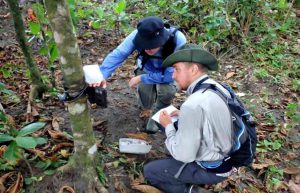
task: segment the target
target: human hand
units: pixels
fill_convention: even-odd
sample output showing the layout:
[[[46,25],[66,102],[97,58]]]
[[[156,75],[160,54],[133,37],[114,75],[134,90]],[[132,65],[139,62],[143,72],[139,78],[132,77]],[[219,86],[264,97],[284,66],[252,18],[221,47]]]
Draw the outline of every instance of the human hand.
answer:
[[[137,86],[141,81],[141,76],[139,75],[140,76],[136,76],[132,78],[131,79],[129,82],[129,87],[132,88],[136,88]]]
[[[107,87],[107,83],[106,80],[103,80],[100,82],[89,84],[90,87],[99,87],[106,88]]]
[[[168,112],[164,110],[164,111],[161,112],[159,118],[159,123],[164,127],[168,126],[167,125],[172,123],[171,116],[167,113]]]
[[[171,117],[175,117],[179,115],[180,110],[175,110],[173,111],[172,111],[170,115]]]

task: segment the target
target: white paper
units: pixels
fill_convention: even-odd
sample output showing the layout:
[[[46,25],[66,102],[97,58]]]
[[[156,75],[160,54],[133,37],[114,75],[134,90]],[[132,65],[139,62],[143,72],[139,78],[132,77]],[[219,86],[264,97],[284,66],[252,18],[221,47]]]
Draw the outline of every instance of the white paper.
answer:
[[[176,108],[172,105],[171,105],[167,107],[158,111],[157,113],[152,116],[152,119],[159,123],[159,116],[161,112],[162,111],[166,110],[168,114],[170,114],[174,111],[179,109]],[[172,116],[171,118],[173,123],[178,120],[178,116]]]
[[[83,66],[83,69],[86,83],[88,84],[99,83],[104,80],[103,76],[100,70],[99,65],[95,64],[96,65],[87,65]]]
[[[88,153],[92,155],[94,155],[97,151],[97,146],[95,143],[90,149],[89,147]]]

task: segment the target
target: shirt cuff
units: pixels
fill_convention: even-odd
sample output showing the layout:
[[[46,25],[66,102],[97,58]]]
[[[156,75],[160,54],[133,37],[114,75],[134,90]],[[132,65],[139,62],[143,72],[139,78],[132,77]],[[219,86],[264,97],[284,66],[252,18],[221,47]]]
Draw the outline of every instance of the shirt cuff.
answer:
[[[141,82],[145,84],[146,82],[147,84],[147,74],[141,74]]]
[[[174,123],[172,123],[168,124],[165,128],[165,132],[166,136],[170,136],[169,135],[176,132],[176,130],[173,124]]]

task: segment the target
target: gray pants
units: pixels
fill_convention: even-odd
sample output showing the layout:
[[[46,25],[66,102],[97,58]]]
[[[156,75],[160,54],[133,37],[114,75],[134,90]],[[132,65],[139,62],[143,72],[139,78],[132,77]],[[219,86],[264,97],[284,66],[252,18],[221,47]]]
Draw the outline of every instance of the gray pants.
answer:
[[[160,189],[165,193],[187,193],[190,185],[195,184],[200,185],[211,184],[215,184],[220,182],[226,179],[226,177],[219,176],[214,173],[209,172],[202,168],[194,162],[188,163],[184,163],[176,160],[172,158],[163,159],[150,162],[144,166],[144,172],[145,180],[149,182],[152,185]]]
[[[154,114],[161,109],[166,107],[170,105],[174,97],[176,92],[176,88],[174,84],[173,83],[159,84],[146,84],[140,83],[137,88],[137,93],[139,102],[143,108],[148,109],[152,109],[152,115]],[[156,132],[159,129],[157,124],[150,118],[146,127],[146,131],[152,132]],[[137,74],[141,74],[144,73],[139,70],[138,69]]]

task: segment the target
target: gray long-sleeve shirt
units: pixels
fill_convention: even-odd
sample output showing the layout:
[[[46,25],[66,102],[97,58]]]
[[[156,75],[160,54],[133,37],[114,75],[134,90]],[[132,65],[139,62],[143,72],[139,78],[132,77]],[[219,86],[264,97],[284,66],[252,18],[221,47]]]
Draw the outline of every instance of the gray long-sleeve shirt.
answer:
[[[172,124],[167,125],[165,131],[167,138],[165,142],[167,148],[170,153],[175,159],[186,163],[196,161],[216,161],[221,160],[226,156],[227,156],[232,146],[231,116],[227,105],[217,94],[210,90],[206,90],[204,93],[200,90],[192,94],[194,88],[199,81],[208,75],[203,75],[189,86],[187,90],[188,99],[182,104],[179,114],[178,128],[177,132]],[[209,79],[204,82],[209,83],[216,84],[223,92],[229,96],[228,91],[212,79]]]

